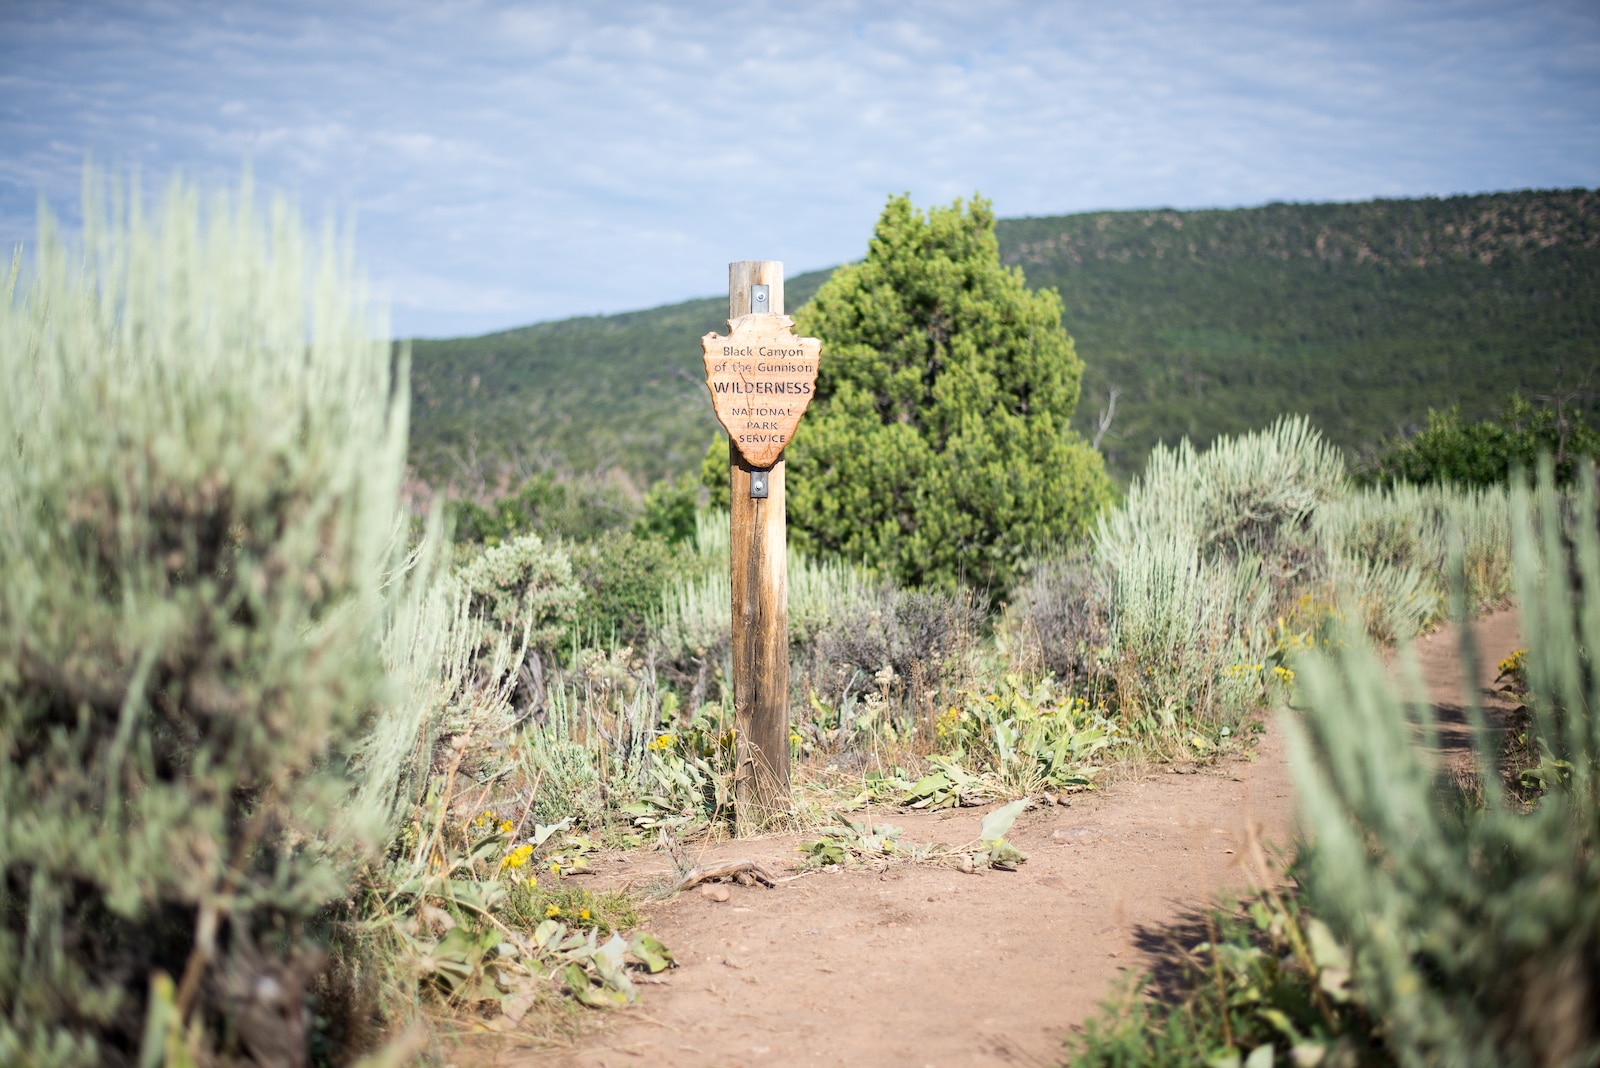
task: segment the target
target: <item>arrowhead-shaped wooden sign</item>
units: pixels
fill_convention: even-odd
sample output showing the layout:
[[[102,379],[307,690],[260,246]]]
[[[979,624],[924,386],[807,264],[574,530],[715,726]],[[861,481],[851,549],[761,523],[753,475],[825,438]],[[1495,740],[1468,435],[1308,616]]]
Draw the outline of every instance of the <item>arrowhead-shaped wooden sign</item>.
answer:
[[[702,340],[708,382],[716,415],[748,463],[755,468],[770,468],[786,445],[813,396],[821,349],[819,339],[794,337],[791,316],[756,313],[729,320],[730,335],[706,334]]]

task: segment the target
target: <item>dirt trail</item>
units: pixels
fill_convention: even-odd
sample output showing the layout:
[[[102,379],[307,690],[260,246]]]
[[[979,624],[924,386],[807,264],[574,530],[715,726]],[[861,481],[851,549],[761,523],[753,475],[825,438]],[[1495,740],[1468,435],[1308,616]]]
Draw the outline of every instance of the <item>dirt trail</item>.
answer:
[[[1444,759],[1467,769],[1472,767],[1471,734],[1462,687],[1462,661],[1459,655],[1455,627],[1444,628],[1415,645],[1418,666],[1437,715],[1439,748]],[[1521,640],[1515,612],[1506,610],[1489,615],[1473,624],[1473,633],[1477,654],[1477,687],[1486,721],[1492,728],[1503,725],[1505,714],[1516,706],[1494,690],[1498,662],[1520,646]]]
[[[1260,742],[1255,763],[1238,760],[1191,774],[1159,773],[1023,815],[1008,838],[1031,857],[1018,871],[965,875],[947,868],[908,864],[883,872],[827,872],[808,875],[771,889],[734,887],[725,903],[692,891],[654,908],[650,927],[675,953],[682,966],[647,988],[640,1007],[608,1016],[577,1049],[538,1054],[507,1044],[473,1063],[502,1065],[673,1066],[839,1065],[939,1066],[1058,1063],[1063,1037],[1111,992],[1123,972],[1149,969],[1160,950],[1161,931],[1219,891],[1244,888],[1250,881],[1244,862],[1250,827],[1270,844],[1287,845],[1291,837],[1292,794],[1280,737],[1273,730]],[[1461,706],[1454,631],[1448,627],[1418,644],[1418,658],[1435,700],[1447,712]],[[903,840],[960,844],[976,838],[983,809],[937,815],[876,813],[874,818],[906,828]],[[775,870],[794,868],[796,835],[715,844],[700,860],[755,857]],[[1514,616],[1500,612],[1474,625],[1488,685],[1496,662],[1517,645]],[[596,882],[648,879],[666,867],[656,854],[637,854],[601,867]]]

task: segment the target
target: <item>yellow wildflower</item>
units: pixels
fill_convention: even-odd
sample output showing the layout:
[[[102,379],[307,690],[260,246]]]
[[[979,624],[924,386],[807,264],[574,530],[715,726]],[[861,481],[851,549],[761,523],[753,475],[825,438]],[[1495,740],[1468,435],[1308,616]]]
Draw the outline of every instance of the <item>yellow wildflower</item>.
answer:
[[[561,910],[558,905],[551,904],[546,907],[545,916],[547,918],[554,918],[560,915]]]
[[[508,834],[513,832],[515,828],[513,821],[505,820],[500,822],[500,830],[503,832]]]
[[[585,921],[590,920],[591,914],[589,909],[583,909],[580,913],[580,919]]]
[[[659,751],[667,749],[674,745],[676,740],[674,734],[668,733],[656,737],[649,745],[650,749]]]
[[[532,845],[524,844],[509,852],[502,862],[503,867],[515,869],[526,864],[531,857],[533,850]]]

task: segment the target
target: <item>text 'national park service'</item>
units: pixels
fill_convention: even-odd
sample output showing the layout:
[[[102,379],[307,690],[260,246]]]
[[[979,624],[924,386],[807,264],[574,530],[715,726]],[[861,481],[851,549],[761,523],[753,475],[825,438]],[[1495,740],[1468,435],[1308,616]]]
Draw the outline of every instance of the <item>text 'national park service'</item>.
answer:
[[[717,417],[748,463],[756,468],[770,468],[790,439],[813,395],[820,358],[820,340],[794,337],[792,319],[786,315],[747,315],[729,322],[730,334],[725,337],[712,332],[702,339],[708,383]]]

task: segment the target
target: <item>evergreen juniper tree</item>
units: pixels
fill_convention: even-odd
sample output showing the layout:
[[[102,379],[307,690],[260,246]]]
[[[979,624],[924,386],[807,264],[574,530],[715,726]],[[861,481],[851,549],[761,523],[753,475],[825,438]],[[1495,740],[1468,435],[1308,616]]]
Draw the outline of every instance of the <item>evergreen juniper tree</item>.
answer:
[[[998,590],[1008,588],[1022,559],[1041,545],[1084,535],[1109,494],[1102,458],[1068,426],[1079,397],[1082,366],[1061,320],[1062,305],[1056,290],[1028,291],[1021,270],[1000,265],[992,206],[981,198],[920,212],[905,195],[891,198],[879,219],[865,261],[841,267],[796,316],[798,331],[824,340],[816,399],[786,452],[790,526],[799,545],[862,559],[907,583],[949,586],[961,581]]]

